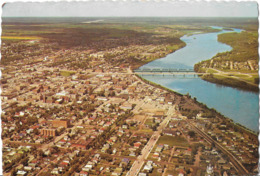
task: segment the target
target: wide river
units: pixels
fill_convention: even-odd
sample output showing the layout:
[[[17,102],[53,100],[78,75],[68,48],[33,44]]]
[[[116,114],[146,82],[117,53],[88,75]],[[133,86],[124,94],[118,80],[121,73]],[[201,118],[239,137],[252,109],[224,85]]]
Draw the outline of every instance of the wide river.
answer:
[[[139,75],[144,78],[155,83],[157,83],[174,91],[184,94],[189,93],[192,97],[196,97],[197,100],[207,105],[208,107],[213,108],[224,115],[256,132],[259,131],[258,123],[259,117],[259,100],[258,93],[251,92],[225,86],[221,86],[216,84],[210,83],[203,80],[196,76],[187,75],[185,76],[181,75],[177,76],[149,75]],[[149,69],[156,68],[193,68],[194,64],[204,60],[210,59],[218,53],[232,50],[231,46],[221,43],[217,41],[217,35],[223,33],[232,32],[227,30],[223,30],[219,32],[201,34],[197,34],[189,36],[185,35],[180,39],[186,43],[185,47],[160,59],[154,61],[140,67],[140,69],[149,68]],[[234,29],[235,32],[241,32],[241,29]],[[213,28],[219,28],[218,26]]]

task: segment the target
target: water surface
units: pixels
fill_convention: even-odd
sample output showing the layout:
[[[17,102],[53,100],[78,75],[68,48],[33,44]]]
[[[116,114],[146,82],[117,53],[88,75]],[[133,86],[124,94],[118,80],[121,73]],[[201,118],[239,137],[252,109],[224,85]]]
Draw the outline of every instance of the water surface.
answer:
[[[259,131],[258,127],[259,111],[259,99],[257,93],[242,90],[225,86],[221,86],[216,84],[207,82],[196,76],[195,77],[190,75],[182,76],[142,75],[141,76],[148,80],[159,84],[170,89],[183,94],[189,93],[192,97],[196,97],[198,101],[199,101],[214,109],[238,123],[247,127],[255,131]],[[222,31],[213,33],[199,34],[188,36],[184,36],[180,39],[186,43],[185,47],[160,59],[154,61],[140,67],[140,69],[149,68],[147,69],[179,68],[193,68],[194,64],[204,60],[210,59],[218,53],[232,50],[231,46],[221,43],[217,41],[217,35],[233,31],[223,30]],[[234,29],[235,32],[241,32],[241,29]],[[213,27],[217,29],[221,27]]]
[[[173,76],[166,76],[158,75],[154,76],[150,75],[142,75],[142,77],[148,80],[159,84],[170,89],[180,93],[185,94],[189,93],[192,97],[196,97],[198,101],[203,103],[207,105],[208,107],[213,108],[224,115],[245,126],[254,131],[258,131],[258,113],[259,111],[258,94],[253,92],[245,91],[229,87],[211,83],[203,80],[196,76],[190,75],[185,75],[185,78],[183,75]]]

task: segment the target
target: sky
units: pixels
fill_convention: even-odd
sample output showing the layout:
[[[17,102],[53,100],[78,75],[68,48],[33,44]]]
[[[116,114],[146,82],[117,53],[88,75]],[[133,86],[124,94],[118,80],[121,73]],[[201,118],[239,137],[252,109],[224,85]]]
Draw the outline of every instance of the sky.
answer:
[[[5,3],[2,9],[2,17],[36,17],[40,16],[43,17],[56,16],[54,17],[69,16],[94,17],[105,16],[115,16],[119,17],[130,16],[149,16],[156,17],[154,16],[165,17],[195,16],[208,17],[258,17],[258,5],[256,1],[241,1],[243,2],[231,1],[222,2],[212,1],[208,2],[204,1],[196,2],[196,1],[160,0],[149,0],[151,1],[143,0],[120,0],[116,1],[110,0],[105,1],[103,0],[75,1],[53,2],[55,1],[32,2],[32,0],[27,2],[21,2],[21,0],[16,0],[12,2],[14,0],[5,0]]]

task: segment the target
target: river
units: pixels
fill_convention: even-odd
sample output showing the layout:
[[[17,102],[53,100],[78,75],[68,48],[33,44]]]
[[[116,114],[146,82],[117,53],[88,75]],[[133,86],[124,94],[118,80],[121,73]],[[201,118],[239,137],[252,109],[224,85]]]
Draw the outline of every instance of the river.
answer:
[[[186,75],[187,76],[179,75],[172,76],[154,75],[141,75],[143,78],[161,85],[179,93],[185,94],[189,93],[192,97],[196,97],[198,101],[207,105],[208,107],[216,109],[217,111],[230,118],[234,121],[256,132],[260,131],[258,123],[259,117],[259,100],[258,93],[251,92],[229,87],[207,82],[196,76]],[[159,68],[193,68],[194,64],[204,60],[210,59],[218,53],[232,50],[231,46],[221,43],[217,41],[217,35],[222,33],[233,32],[228,30],[223,30],[219,32],[201,34],[197,34],[188,36],[186,35],[180,39],[186,43],[185,47],[160,59],[154,61],[140,67],[140,69],[150,68],[148,69]],[[241,29],[232,29],[236,32],[241,32]],[[212,27],[221,29],[220,27]]]

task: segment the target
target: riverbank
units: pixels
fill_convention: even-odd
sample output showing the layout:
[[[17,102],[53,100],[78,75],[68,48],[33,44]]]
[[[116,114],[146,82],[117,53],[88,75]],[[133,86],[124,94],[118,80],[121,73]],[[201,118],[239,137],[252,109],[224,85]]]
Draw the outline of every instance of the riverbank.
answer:
[[[164,51],[157,56],[146,58],[148,59],[142,60],[130,57],[127,59],[132,59],[127,61],[130,63],[132,71],[133,70],[138,69],[140,67],[146,64],[161,58],[163,58],[170,54],[171,54],[180,49],[185,47],[186,45],[186,43],[180,40],[181,42],[177,44],[171,45],[165,45],[165,51]]]
[[[216,54],[215,56],[208,60],[202,61],[194,65],[194,70],[199,73],[212,73],[209,75],[205,75],[201,77],[204,80],[209,82],[241,89],[248,91],[259,92],[258,83],[259,85],[258,64],[258,41],[257,43],[258,38],[257,29],[254,31],[244,31],[240,33],[224,33],[218,35],[218,42],[219,42],[232,46],[232,51],[225,52]]]
[[[202,80],[196,79],[198,80],[191,79],[189,80],[184,77],[184,81],[178,78],[173,80],[171,77],[164,77],[156,76],[150,77],[145,75],[141,77],[152,82],[156,82],[155,86],[161,85],[168,88],[165,90],[174,90],[184,94],[190,94],[201,102],[202,102],[208,105],[202,108],[205,110],[207,117],[214,117],[216,110],[210,112],[207,106],[216,108],[224,116],[230,117],[227,119],[232,119],[238,123],[243,124],[251,131],[258,132],[258,124],[256,120],[258,117],[258,102],[258,96],[247,91],[242,91],[238,89],[233,89],[226,86],[220,87]],[[183,64],[192,64],[192,66],[204,59],[211,58],[218,53],[227,51],[231,51],[232,47],[218,43],[220,42],[215,41],[218,34],[213,33],[211,34],[196,35],[196,38],[192,37],[182,37],[182,40],[187,43],[186,47],[166,57],[145,65],[148,68],[169,68]],[[201,109],[192,108],[192,105],[199,105],[196,103],[192,102],[189,107],[182,107],[181,112],[188,117],[193,117],[197,115]],[[234,73],[236,77],[245,77],[242,73]],[[202,53],[197,51],[205,51],[205,46],[209,46],[207,52]],[[247,79],[254,79],[254,76],[250,75]],[[216,75],[220,76],[224,70],[220,70],[222,71]],[[226,100],[220,97],[221,96],[229,98]],[[244,103],[245,99],[250,101],[248,103]],[[181,63],[178,65],[180,58],[182,58]],[[207,73],[215,73],[216,71],[212,71]],[[232,76],[229,72],[226,76]],[[197,55],[192,54],[194,51]]]
[[[214,83],[221,85],[228,86],[235,88],[237,88],[243,90],[255,92],[259,92],[258,84],[254,84],[244,81],[240,79],[235,78],[231,76],[218,75],[214,74],[206,74],[200,77],[200,78],[204,80],[209,82]]]
[[[196,98],[191,98],[190,94],[184,95],[182,94],[177,92],[158,84],[143,78],[139,75],[135,74],[141,81],[145,83],[169,92],[169,93],[173,93],[175,95],[179,98],[179,100],[175,100],[180,102],[178,109],[179,108],[180,113],[184,116],[186,116],[191,119],[194,118],[202,111],[205,116],[205,118],[209,118],[209,119],[218,117],[219,118],[223,120],[227,126],[229,126],[236,131],[241,131],[241,130],[249,135],[252,135],[257,136],[258,132],[252,130],[240,124],[235,122],[231,119],[230,118],[223,115],[217,111],[213,108],[210,108],[206,105],[196,100]]]

